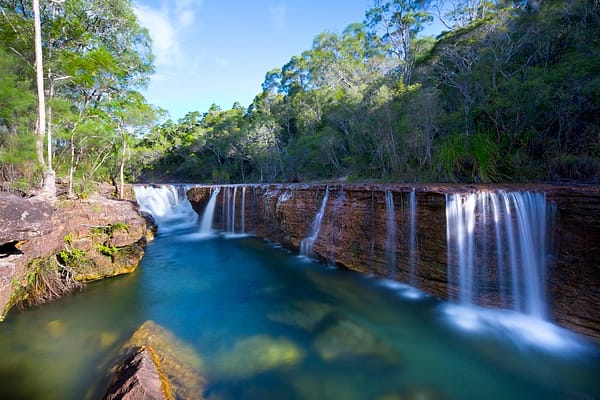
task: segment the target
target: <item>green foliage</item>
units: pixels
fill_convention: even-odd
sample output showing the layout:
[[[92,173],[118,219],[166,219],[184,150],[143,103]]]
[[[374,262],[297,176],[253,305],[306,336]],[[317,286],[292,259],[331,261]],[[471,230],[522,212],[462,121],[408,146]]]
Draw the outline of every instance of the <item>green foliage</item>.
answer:
[[[436,155],[436,159],[445,176],[452,181],[473,182],[495,182],[500,181],[504,178],[501,174],[502,167],[501,158],[501,147],[496,143],[492,139],[487,133],[480,132],[471,136],[467,136],[456,134],[450,135],[441,139]]]
[[[234,182],[326,179],[433,180],[492,182],[511,180],[573,180],[595,182],[600,181],[600,39],[600,6],[587,0],[531,2],[461,1],[374,0],[363,23],[352,24],[340,33],[325,32],[316,36],[312,47],[267,73],[261,91],[246,111],[238,104],[225,111],[214,105],[204,113],[190,112],[182,120],[153,124],[160,111],[148,105],[137,90],[143,88],[153,68],[148,33],[138,25],[129,2],[121,0],[108,1],[75,0],[43,9],[44,32],[48,65],[53,74],[46,77],[53,94],[48,103],[53,111],[56,170],[70,184],[70,191],[85,198],[96,180],[116,180],[124,175],[133,180],[175,180],[229,183]],[[31,19],[28,3],[0,0],[0,74],[0,179],[25,183],[40,180],[34,155],[32,78]],[[420,35],[437,6],[449,31],[434,39]],[[113,251],[105,241],[105,254]]]
[[[137,133],[155,121],[155,111],[136,90],[144,88],[153,69],[150,41],[147,31],[138,24],[132,3],[126,0],[110,0],[102,2],[91,0],[74,0],[66,2],[50,2],[41,8],[45,79],[47,95],[48,129],[52,128],[54,163],[58,181],[68,182],[69,193],[86,197],[89,181],[109,180],[119,174],[120,165],[128,160],[128,152],[124,149],[128,134]],[[0,0],[0,136],[0,179],[10,181],[23,180],[34,182],[31,171],[35,171],[36,184],[40,182],[33,138],[36,122],[33,77],[33,16],[30,3],[11,0]]]
[[[74,238],[74,234],[73,232],[69,232],[63,239],[65,245],[72,245],[73,243]]]
[[[585,0],[541,2],[536,8],[516,7],[516,3],[489,1],[457,1],[445,8],[445,23],[450,30],[435,39],[417,36],[430,17],[428,5],[441,5],[437,2],[377,0],[368,12],[365,24],[352,24],[340,34],[324,33],[317,36],[311,49],[291,58],[288,63],[267,73],[262,91],[245,113],[238,108],[225,111],[213,106],[206,114],[191,113],[182,120],[161,125],[137,144],[139,179],[150,179],[156,176],[218,182],[237,182],[249,180],[319,180],[350,176],[354,179],[459,181],[476,182],[563,180],[599,181],[600,148],[600,52],[600,10],[597,4]]]
[[[63,265],[73,268],[76,268],[86,263],[87,263],[87,255],[85,251],[77,248],[74,248],[70,246],[66,246],[66,247],[58,252],[56,256],[58,261]]]
[[[106,256],[113,257],[117,254],[119,250],[117,247],[113,246],[108,246],[104,244],[100,243],[96,243],[96,250],[101,254]]]

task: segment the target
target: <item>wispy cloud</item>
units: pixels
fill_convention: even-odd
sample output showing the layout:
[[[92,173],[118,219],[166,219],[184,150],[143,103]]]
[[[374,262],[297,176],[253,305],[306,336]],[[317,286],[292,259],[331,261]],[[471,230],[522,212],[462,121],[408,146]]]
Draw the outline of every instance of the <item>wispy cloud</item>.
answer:
[[[282,30],[285,26],[286,12],[286,8],[284,4],[280,2],[280,4],[269,7],[269,14],[271,19],[271,23],[273,27],[277,30]]]
[[[180,49],[176,31],[167,14],[147,6],[141,5],[136,6],[136,13],[141,25],[145,26],[148,30],[152,40],[153,52],[156,58],[156,65],[167,64],[172,60],[179,57]]]
[[[224,58],[217,58],[215,61],[217,65],[221,66],[222,67],[228,67],[230,63],[228,59]]]
[[[135,9],[136,14],[141,24],[148,29],[153,42],[153,51],[156,57],[156,65],[173,65],[181,62],[181,47],[182,37],[190,27],[194,25],[196,18],[196,14],[195,9],[200,6],[201,1],[197,0],[167,0],[159,7],[152,7],[148,5],[138,3]]]

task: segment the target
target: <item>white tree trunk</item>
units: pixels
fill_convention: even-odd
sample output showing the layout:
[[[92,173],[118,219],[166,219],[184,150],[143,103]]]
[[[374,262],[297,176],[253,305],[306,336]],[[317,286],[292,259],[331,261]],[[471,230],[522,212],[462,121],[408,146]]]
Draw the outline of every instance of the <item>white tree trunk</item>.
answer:
[[[41,35],[41,26],[39,0],[33,0],[34,24],[35,57],[36,63],[36,78],[38,98],[38,112],[37,137],[36,145],[39,160],[43,163],[43,143],[45,135],[46,123],[45,93],[44,88],[43,64]],[[55,175],[51,165],[51,137],[48,137],[48,146],[47,163],[42,190],[40,194],[47,199],[53,201],[56,196]]]
[[[36,69],[36,77],[38,100],[38,119],[36,127],[36,133],[37,135],[36,146],[38,161],[44,165],[43,148],[43,144],[45,133],[46,122],[45,105],[44,80],[43,77],[43,66],[41,40],[41,25],[39,7],[39,0],[33,0],[34,24],[35,59]]]

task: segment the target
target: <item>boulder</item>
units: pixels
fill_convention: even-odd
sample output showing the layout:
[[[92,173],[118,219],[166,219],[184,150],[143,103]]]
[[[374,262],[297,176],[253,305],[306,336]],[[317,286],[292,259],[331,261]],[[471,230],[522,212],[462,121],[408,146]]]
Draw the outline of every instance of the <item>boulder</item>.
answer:
[[[129,357],[120,368],[116,371],[114,380],[103,399],[110,400],[115,400],[119,399],[128,400],[165,400],[169,399],[165,392],[157,366],[153,359],[150,348],[140,348]]]
[[[69,266],[68,275],[78,282],[84,282],[131,272],[135,269],[143,254],[143,247],[146,243],[148,230],[146,221],[139,213],[138,207],[135,202],[111,199],[96,195],[84,200],[57,201],[55,209],[48,204],[35,198],[25,199],[0,192],[0,236],[5,244],[13,244],[9,250],[15,254],[14,248],[18,247],[18,255],[0,258],[0,317],[4,316],[13,305],[18,304],[26,297],[28,304],[38,304],[49,300],[44,298],[39,301],[27,295],[27,287],[30,283],[31,263],[35,260],[43,264],[58,266],[56,257],[62,253],[61,263]]]
[[[25,240],[47,234],[52,231],[52,226],[50,217],[53,212],[53,207],[49,204],[36,198],[23,198],[7,192],[0,192],[0,246],[12,242]]]
[[[119,352],[118,361],[112,369],[113,377],[104,399],[179,399],[200,400],[204,398],[203,394],[206,383],[203,373],[203,366],[202,361],[193,348],[177,339],[174,335],[163,327],[151,321],[147,321],[138,328],[127,343],[123,345]]]

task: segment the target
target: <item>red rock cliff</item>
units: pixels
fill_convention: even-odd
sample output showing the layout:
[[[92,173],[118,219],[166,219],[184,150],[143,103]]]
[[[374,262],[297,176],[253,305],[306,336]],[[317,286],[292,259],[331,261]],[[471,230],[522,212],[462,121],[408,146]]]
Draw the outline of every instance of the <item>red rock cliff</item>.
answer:
[[[410,284],[426,292],[445,299],[458,297],[458,288],[449,282],[457,282],[456,276],[448,277],[448,255],[446,235],[446,193],[504,189],[513,191],[530,190],[544,193],[555,214],[547,247],[546,295],[551,319],[562,326],[600,340],[600,187],[524,186],[513,185],[505,187],[440,185],[323,185],[283,184],[278,185],[247,185],[244,200],[244,230],[279,243],[288,248],[298,251],[322,202],[327,186],[329,191],[326,209],[319,234],[312,249],[315,257],[323,261],[357,271],[370,273]],[[232,230],[229,212],[233,200],[232,187],[223,186],[219,192],[215,211],[214,228]],[[386,250],[386,188],[393,194],[395,224],[396,228],[395,265],[390,267]],[[480,279],[488,280],[482,287],[480,304],[488,306],[499,307],[498,286],[492,270]],[[188,196],[195,210],[201,214],[210,196],[211,187],[198,187],[189,191]],[[410,193],[414,190],[416,199],[415,236],[411,243],[409,232],[410,216]],[[242,204],[241,190],[239,186],[235,197],[236,219],[234,229],[238,234],[241,228]]]

